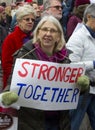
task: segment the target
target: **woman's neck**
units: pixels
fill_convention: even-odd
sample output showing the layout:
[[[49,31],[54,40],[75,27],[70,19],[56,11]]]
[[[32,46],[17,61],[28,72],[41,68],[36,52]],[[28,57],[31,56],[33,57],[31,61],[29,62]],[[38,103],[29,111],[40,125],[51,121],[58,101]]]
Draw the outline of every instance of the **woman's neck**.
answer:
[[[48,56],[52,56],[53,54],[53,49],[51,48],[46,48],[42,47],[43,52],[47,54]]]

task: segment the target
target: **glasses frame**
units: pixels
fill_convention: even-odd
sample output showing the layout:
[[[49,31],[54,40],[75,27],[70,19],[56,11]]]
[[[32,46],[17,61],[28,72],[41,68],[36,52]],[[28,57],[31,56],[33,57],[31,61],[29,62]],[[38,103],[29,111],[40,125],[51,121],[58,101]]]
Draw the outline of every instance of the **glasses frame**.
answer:
[[[59,9],[63,10],[63,6],[59,6],[57,5],[55,6],[51,6],[48,8],[56,8],[58,11]]]
[[[30,18],[23,18],[23,20],[27,21],[25,22],[30,22],[30,19],[34,24],[35,20],[36,19]]]
[[[42,27],[44,28],[39,28],[39,30],[41,30],[46,33],[49,31],[51,34],[56,34],[54,33],[60,32],[52,28]]]
[[[90,16],[93,18],[95,18],[95,16],[93,15]]]

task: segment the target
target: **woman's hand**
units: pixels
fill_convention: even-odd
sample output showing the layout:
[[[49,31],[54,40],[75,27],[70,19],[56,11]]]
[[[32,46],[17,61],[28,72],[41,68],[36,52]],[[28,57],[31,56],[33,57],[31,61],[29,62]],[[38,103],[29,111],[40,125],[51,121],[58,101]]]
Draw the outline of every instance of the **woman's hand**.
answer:
[[[88,91],[90,87],[90,82],[89,78],[85,75],[81,76],[78,78],[76,83],[77,87],[81,88],[80,89],[80,93],[84,93]]]
[[[16,102],[17,102],[18,98],[18,96],[15,92],[9,91],[7,92],[1,93],[0,98],[1,96],[1,101],[4,106],[9,106]]]

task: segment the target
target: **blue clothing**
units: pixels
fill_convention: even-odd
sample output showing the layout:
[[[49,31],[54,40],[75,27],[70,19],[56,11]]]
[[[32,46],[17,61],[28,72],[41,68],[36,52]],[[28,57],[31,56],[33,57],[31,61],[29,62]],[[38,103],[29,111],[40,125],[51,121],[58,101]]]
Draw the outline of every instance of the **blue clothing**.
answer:
[[[16,15],[14,15],[14,17],[12,19],[10,26],[10,31],[12,32],[17,24]]]
[[[73,110],[70,111],[71,121],[71,130],[79,130],[79,128],[81,124],[85,114],[87,111],[87,113],[89,117],[90,122],[93,130],[95,130],[95,96],[90,94],[86,94],[88,95],[84,95],[80,96],[78,105],[77,109]]]
[[[95,38],[95,33],[90,27],[86,26],[86,27],[90,33],[93,38]]]
[[[64,27],[65,34],[66,32],[67,26],[68,18],[70,14],[73,9],[74,3],[75,0],[67,0],[65,3],[63,0],[62,4],[63,8],[62,13],[63,17],[62,15],[63,22],[64,26],[63,24]]]

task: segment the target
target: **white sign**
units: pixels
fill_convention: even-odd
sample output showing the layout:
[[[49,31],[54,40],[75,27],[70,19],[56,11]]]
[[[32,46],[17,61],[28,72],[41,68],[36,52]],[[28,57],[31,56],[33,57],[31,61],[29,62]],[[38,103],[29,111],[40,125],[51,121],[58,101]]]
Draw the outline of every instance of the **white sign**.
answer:
[[[3,111],[1,112],[0,110],[0,130],[17,130],[18,124],[18,117],[16,117],[9,113],[9,112],[10,111],[6,112],[7,108],[2,108]],[[0,108],[1,108],[1,107],[0,106]]]
[[[8,129],[6,130],[18,130],[18,117],[13,117],[13,125]]]
[[[16,105],[33,108],[44,110],[60,110],[75,109],[77,106],[78,101],[79,97],[79,90],[76,86],[75,83],[78,77],[84,74],[85,69],[84,65],[68,64],[61,64],[50,62],[41,61],[37,60],[21,59],[17,59],[15,65],[13,73],[11,87],[11,91],[15,91],[19,96],[19,99]]]

